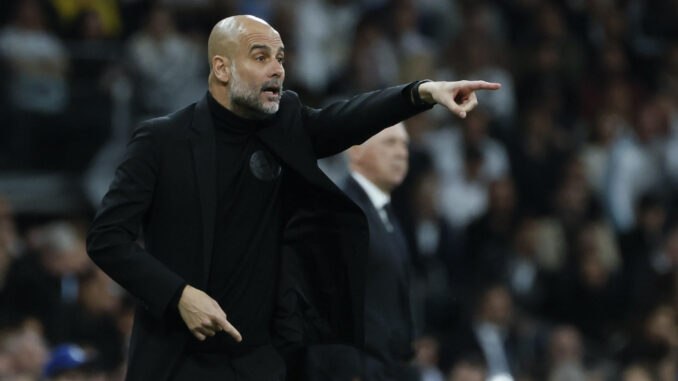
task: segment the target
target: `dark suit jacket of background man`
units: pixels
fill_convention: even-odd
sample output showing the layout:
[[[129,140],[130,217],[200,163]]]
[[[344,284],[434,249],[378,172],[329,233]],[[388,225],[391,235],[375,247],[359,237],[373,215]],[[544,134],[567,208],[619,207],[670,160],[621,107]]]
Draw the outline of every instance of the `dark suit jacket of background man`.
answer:
[[[364,189],[352,176],[347,176],[342,188],[348,197],[360,207],[367,217],[370,237],[369,252],[366,263],[365,306],[365,326],[364,330],[365,340],[365,353],[385,365],[387,370],[385,376],[389,379],[416,379],[416,374],[411,376],[411,370],[400,366],[412,358],[413,323],[409,293],[409,267],[411,259],[404,236],[398,222],[393,215],[389,216],[394,231],[388,232],[375,206]],[[369,361],[362,362],[369,381],[370,368]]]
[[[87,249],[94,262],[139,300],[130,346],[127,380],[163,380],[168,377],[190,334],[171,301],[185,282],[205,291],[207,286],[214,231],[216,203],[216,150],[213,122],[204,96],[200,101],[170,115],[142,123],[132,136],[124,158],[88,232]],[[261,139],[281,161],[286,172],[283,185],[283,206],[285,213],[279,284],[279,299],[275,333],[280,335],[279,346],[292,351],[313,342],[341,342],[363,346],[363,315],[364,261],[368,243],[367,223],[363,214],[317,167],[316,159],[335,154],[363,141],[379,131],[430,107],[414,107],[410,101],[411,83],[360,95],[319,110],[303,106],[295,92],[284,91],[275,124],[260,133]],[[143,229],[143,246],[136,242]]]
[[[365,267],[364,329],[365,341],[363,351],[347,345],[313,345],[308,351],[304,375],[308,381],[349,381],[358,378],[364,381],[401,381],[419,380],[420,376],[415,368],[402,365],[412,357],[411,343],[413,339],[413,325],[409,297],[409,254],[403,234],[396,219],[390,220],[394,228],[390,233],[386,228],[374,204],[361,184],[350,175],[341,183],[341,188],[352,201],[359,206],[367,218],[369,229],[369,251],[366,258]]]

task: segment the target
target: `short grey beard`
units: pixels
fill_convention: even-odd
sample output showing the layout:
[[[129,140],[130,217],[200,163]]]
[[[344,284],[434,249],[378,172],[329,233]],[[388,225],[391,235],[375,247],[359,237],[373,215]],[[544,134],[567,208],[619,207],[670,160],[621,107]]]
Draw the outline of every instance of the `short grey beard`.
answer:
[[[264,105],[259,96],[260,89],[248,88],[246,84],[241,80],[237,72],[234,63],[231,67],[231,73],[232,77],[231,79],[230,96],[231,104],[235,104],[252,111],[268,115],[275,114],[279,108],[279,102],[269,106]]]

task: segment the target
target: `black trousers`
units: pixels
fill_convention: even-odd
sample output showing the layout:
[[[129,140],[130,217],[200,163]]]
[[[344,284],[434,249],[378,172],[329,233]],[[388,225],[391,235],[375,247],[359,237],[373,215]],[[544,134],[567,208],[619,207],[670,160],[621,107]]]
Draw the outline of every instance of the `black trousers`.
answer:
[[[243,356],[233,357],[223,353],[183,353],[169,379],[173,381],[249,381],[284,381],[286,373],[285,363],[273,346],[267,345],[258,348]]]

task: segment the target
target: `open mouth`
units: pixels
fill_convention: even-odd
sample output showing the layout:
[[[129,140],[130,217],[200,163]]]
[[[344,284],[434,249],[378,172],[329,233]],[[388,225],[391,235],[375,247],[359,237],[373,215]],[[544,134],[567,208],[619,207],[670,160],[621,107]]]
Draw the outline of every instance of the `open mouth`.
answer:
[[[266,95],[270,97],[276,97],[280,94],[280,90],[281,90],[279,86],[271,85],[273,86],[266,86],[262,88],[262,92]]]

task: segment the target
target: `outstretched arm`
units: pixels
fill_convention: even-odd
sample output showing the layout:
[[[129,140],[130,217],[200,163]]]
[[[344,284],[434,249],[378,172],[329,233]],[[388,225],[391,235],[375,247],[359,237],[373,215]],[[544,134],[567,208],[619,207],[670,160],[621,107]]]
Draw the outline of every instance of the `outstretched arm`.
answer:
[[[303,108],[304,124],[311,137],[314,149],[317,157],[325,157],[341,152],[353,145],[360,144],[383,129],[431,108],[435,103],[440,103],[462,118],[477,105],[476,90],[497,90],[500,84],[478,81],[438,82],[421,81],[405,85],[397,86],[357,95],[347,100],[336,102],[323,109]]]

